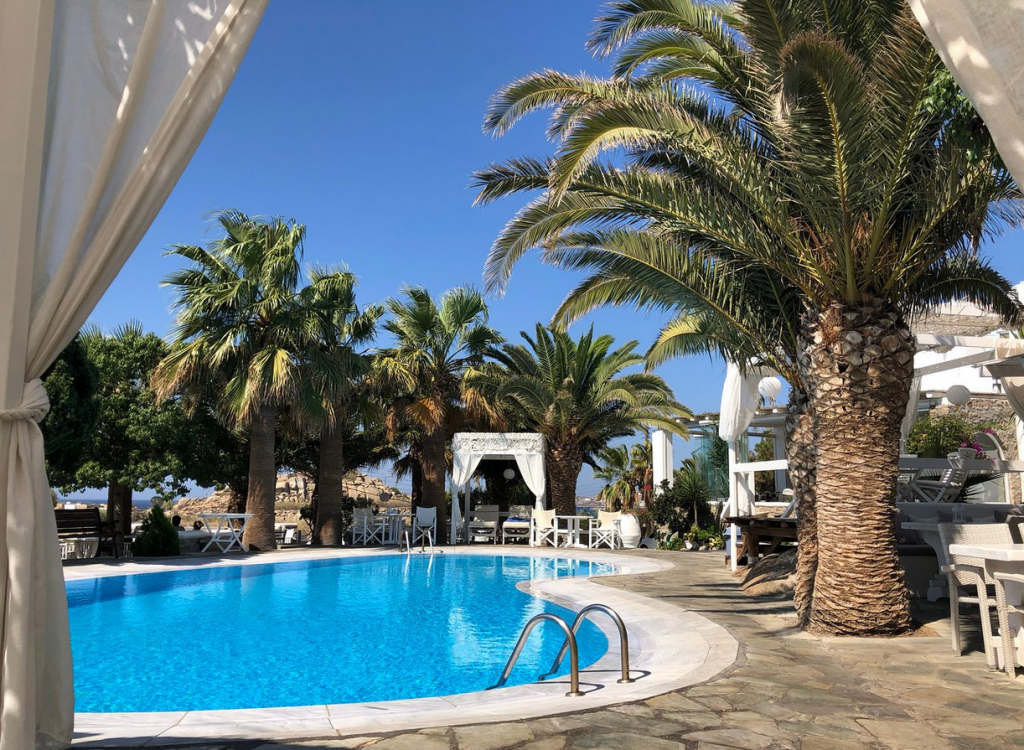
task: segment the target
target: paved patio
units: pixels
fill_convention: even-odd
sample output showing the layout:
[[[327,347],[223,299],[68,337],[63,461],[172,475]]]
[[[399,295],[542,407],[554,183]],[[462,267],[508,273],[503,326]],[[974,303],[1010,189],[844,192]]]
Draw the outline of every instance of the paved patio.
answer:
[[[1024,678],[1011,683],[1004,674],[989,672],[977,648],[959,659],[951,655],[943,607],[923,607],[917,615],[941,635],[888,640],[822,639],[797,632],[789,601],[754,599],[740,592],[718,553],[642,553],[670,557],[676,567],[666,571],[600,580],[601,585],[623,588],[699,612],[727,628],[742,644],[737,663],[711,682],[647,700],[549,718],[354,737],[342,737],[287,743],[195,741],[207,750],[283,750],[372,747],[376,750],[724,750],[995,750],[1024,747]]]

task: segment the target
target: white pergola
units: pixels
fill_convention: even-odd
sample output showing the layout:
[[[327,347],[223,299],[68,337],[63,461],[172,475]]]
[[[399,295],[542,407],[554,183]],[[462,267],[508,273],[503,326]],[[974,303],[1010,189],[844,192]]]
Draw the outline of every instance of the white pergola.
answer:
[[[545,441],[540,433],[455,433],[452,442],[453,466],[451,486],[452,506],[450,541],[455,544],[459,527],[463,526],[464,538],[468,539],[470,482],[481,461],[487,459],[514,459],[526,485],[535,495],[536,509],[544,509],[546,488],[545,467]],[[465,514],[458,499],[460,491],[464,493],[466,503]]]
[[[902,433],[905,440],[916,419],[923,378],[936,373],[950,371],[970,366],[984,366],[1000,383],[1002,392],[1016,413],[1019,426],[1024,418],[1024,339],[992,336],[969,336],[917,334],[918,355],[938,349],[948,349],[949,356],[941,361],[915,366]],[[758,383],[764,377],[778,374],[767,368],[754,368],[743,374],[735,364],[729,363],[723,388],[718,435],[727,442],[729,451],[729,497],[726,513],[732,517],[754,510],[754,473],[761,471],[782,471],[788,468],[786,458],[755,462],[738,462],[739,446],[757,411],[759,400]],[[963,461],[964,468],[979,471],[1024,472],[1024,441],[1018,441],[1018,460]],[[920,469],[947,469],[949,464],[942,459],[905,458],[900,461],[902,467]],[[737,569],[737,527],[731,524],[731,568]]]

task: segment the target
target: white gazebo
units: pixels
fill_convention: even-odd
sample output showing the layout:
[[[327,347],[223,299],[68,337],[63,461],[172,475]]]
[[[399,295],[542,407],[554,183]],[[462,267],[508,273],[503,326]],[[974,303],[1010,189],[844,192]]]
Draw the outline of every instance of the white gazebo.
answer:
[[[540,433],[455,433],[452,442],[453,466],[451,487],[452,495],[452,508],[450,538],[453,545],[457,539],[457,531],[460,525],[468,523],[470,480],[483,459],[514,459],[526,485],[535,495],[537,509],[544,509],[546,488],[544,455],[546,442]],[[466,503],[465,514],[460,506],[458,494],[461,490],[465,493]]]

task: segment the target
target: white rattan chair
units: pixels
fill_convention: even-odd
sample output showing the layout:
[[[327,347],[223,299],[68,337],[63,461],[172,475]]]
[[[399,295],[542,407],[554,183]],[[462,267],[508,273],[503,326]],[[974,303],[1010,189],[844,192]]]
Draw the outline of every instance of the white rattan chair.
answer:
[[[621,511],[614,512],[598,511],[597,516],[597,525],[591,524],[589,536],[589,548],[596,548],[603,544],[613,549],[621,547]]]
[[[990,669],[998,669],[991,623],[991,609],[997,608],[997,598],[988,596],[987,585],[995,586],[995,581],[986,576],[983,559],[949,554],[949,546],[953,544],[1008,544],[1012,542],[1008,524],[944,524],[938,524],[939,537],[951,564],[942,567],[940,571],[948,575],[952,642],[953,653],[958,656],[962,654],[962,642],[960,630],[959,603],[977,604],[980,610],[986,660]],[[961,587],[968,589],[974,587],[976,594],[961,593]]]

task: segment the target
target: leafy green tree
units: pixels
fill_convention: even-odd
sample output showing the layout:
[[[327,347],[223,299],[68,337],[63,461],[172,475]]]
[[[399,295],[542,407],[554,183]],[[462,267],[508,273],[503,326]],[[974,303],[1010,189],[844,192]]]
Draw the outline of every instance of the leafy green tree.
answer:
[[[188,475],[187,457],[180,452],[181,434],[187,419],[175,403],[162,403],[150,385],[150,380],[156,366],[167,353],[167,344],[156,334],[144,332],[139,323],[128,323],[115,330],[112,335],[105,335],[97,328],[86,328],[80,335],[80,342],[89,361],[96,371],[99,385],[95,396],[98,413],[91,439],[82,446],[78,466],[73,475],[63,477],[62,491],[76,491],[88,488],[107,488],[107,517],[124,534],[130,527],[133,492],[151,491],[167,498],[184,491]]]
[[[644,234],[670,238],[693,264],[723,270],[720,280],[775,279],[797,295],[801,317],[794,361],[815,418],[818,561],[808,623],[814,630],[862,635],[899,633],[911,627],[908,599],[897,557],[892,523],[899,450],[899,425],[906,404],[915,346],[906,319],[923,307],[964,297],[1017,321],[1022,313],[1008,283],[976,253],[983,238],[1022,218],[1019,192],[990,144],[977,137],[965,148],[949,115],[926,102],[943,67],[905,3],[834,4],[805,0],[743,0],[731,6],[683,0],[625,0],[611,4],[590,41],[593,51],[614,55],[616,78],[606,81],[546,72],[515,82],[496,94],[486,125],[499,132],[533,110],[556,107],[552,130],[560,148],[551,163],[512,164],[505,170],[531,182],[539,170],[548,176],[547,190],[509,224],[488,260],[488,277],[499,283],[529,248],[603,246],[609,233],[638,227]],[[624,167],[597,163],[603,153],[625,153]],[[874,467],[869,477],[846,460],[851,454]],[[772,304],[770,287],[750,304]],[[571,238],[573,234],[602,234],[596,241]]]
[[[600,449],[595,456],[599,466],[593,470],[594,478],[605,482],[605,486],[596,494],[595,499],[604,502],[606,507],[609,511],[616,510],[628,506],[635,495],[635,489],[630,480],[632,469],[630,461],[630,451],[628,445],[606,446]]]
[[[395,345],[379,353],[375,361],[375,377],[380,387],[396,395],[389,406],[387,420],[393,437],[406,429],[418,433],[418,462],[422,471],[422,505],[436,508],[438,541],[443,544],[447,539],[448,512],[445,500],[446,446],[449,435],[462,410],[460,398],[464,375],[482,363],[485,354],[502,340],[497,331],[487,325],[488,311],[482,295],[473,289],[461,287],[446,291],[437,302],[424,287],[405,288],[402,298],[389,299],[385,306],[390,316],[383,327],[395,337]]]
[[[255,550],[273,549],[276,545],[274,526],[276,476],[275,455],[277,416],[282,409],[301,400],[308,404],[317,400],[317,393],[310,394],[310,344],[324,336],[324,310],[300,304],[301,257],[305,226],[279,218],[251,218],[234,209],[216,213],[215,220],[223,235],[206,246],[176,245],[169,252],[190,262],[187,267],[171,275],[164,283],[176,290],[177,326],[174,332],[174,348],[158,366],[154,381],[162,395],[182,394],[187,405],[203,400],[215,403],[218,416],[230,427],[246,431],[250,448],[246,508],[253,516],[245,531],[244,543]],[[324,356],[316,361],[321,381],[341,383],[345,376],[334,359]]]
[[[659,427],[685,437],[687,433],[678,420],[691,417],[689,411],[675,400],[671,390],[660,377],[647,373],[625,371],[642,363],[644,358],[635,351],[635,340],[613,349],[614,339],[606,335],[595,337],[591,328],[576,341],[563,331],[552,330],[538,323],[534,336],[520,332],[527,345],[508,344],[491,353],[496,362],[471,373],[466,379],[466,400],[473,403],[490,404],[496,422],[543,435],[546,443],[545,462],[552,505],[560,515],[575,514],[577,479],[583,464],[615,438],[627,436],[644,427]]]
[[[42,379],[50,404],[49,412],[40,425],[45,441],[47,472],[52,485],[65,486],[73,483],[75,474],[80,466],[88,446],[94,435],[99,411],[96,395],[99,385],[99,375],[95,366],[89,359],[81,339],[77,335],[45,373]]]

